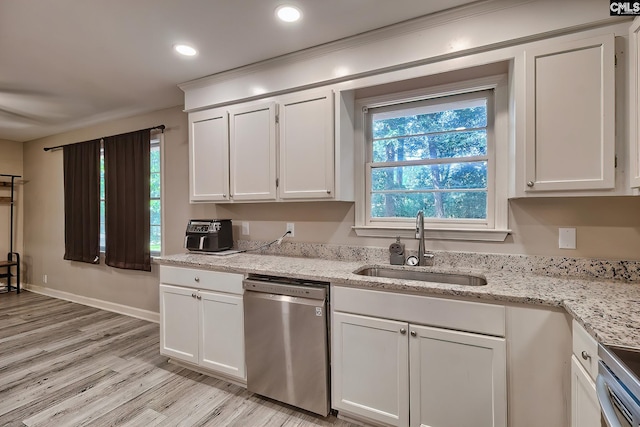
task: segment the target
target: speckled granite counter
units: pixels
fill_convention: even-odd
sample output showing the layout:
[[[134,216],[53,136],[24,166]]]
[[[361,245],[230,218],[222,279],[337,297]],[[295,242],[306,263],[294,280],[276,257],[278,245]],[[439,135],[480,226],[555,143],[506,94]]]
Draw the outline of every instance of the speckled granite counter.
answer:
[[[497,302],[533,304],[563,308],[584,326],[599,342],[615,345],[640,347],[640,284],[621,281],[548,276],[522,271],[510,271],[495,267],[473,269],[461,267],[398,267],[443,272],[470,273],[486,277],[487,285],[478,287],[362,276],[352,273],[365,265],[385,264],[369,257],[363,257],[364,261],[347,261],[274,255],[240,253],[226,256],[218,256],[194,254],[180,254],[155,258],[156,262],[161,264],[239,273],[256,273],[326,281],[347,286],[437,296],[459,297]]]

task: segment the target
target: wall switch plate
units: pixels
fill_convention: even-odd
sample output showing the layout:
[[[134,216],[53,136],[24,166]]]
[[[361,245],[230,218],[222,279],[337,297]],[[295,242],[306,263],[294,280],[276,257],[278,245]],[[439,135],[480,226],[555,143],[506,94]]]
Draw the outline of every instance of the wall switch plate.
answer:
[[[45,284],[47,284],[48,278],[46,274],[45,273],[42,277],[42,282]]]
[[[244,222],[244,221],[240,224],[242,224],[242,235],[244,235],[246,236],[250,234],[249,222]]]
[[[294,227],[295,229],[294,223],[287,223],[286,226],[286,230],[284,231],[289,231],[288,237],[294,237]]]
[[[576,249],[576,228],[559,228],[559,249]]]

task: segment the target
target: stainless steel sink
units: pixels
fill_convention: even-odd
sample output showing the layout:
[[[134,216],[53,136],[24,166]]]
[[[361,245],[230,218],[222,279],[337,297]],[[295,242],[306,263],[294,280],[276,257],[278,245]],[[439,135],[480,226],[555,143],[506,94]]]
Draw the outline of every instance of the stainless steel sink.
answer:
[[[487,284],[484,278],[477,276],[462,274],[456,274],[408,270],[403,270],[380,267],[366,267],[353,272],[356,274],[364,276],[390,278],[421,281],[472,286],[483,286]]]

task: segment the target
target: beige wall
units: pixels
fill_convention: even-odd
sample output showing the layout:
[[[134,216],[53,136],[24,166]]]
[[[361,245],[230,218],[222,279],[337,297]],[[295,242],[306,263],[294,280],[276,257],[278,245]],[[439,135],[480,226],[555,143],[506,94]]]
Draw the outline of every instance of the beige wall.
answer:
[[[580,197],[576,198],[551,198],[515,199],[510,201],[509,225],[512,232],[505,242],[495,243],[451,241],[426,241],[427,249],[440,250],[539,255],[555,255],[571,257],[588,257],[614,259],[640,260],[640,197]],[[387,247],[394,239],[370,238],[358,238],[351,229],[355,222],[353,203],[327,202],[299,203],[218,205],[218,216],[234,220],[234,236],[240,239],[240,221],[250,221],[250,239],[268,241],[275,239],[284,233],[286,222],[295,222],[295,241]],[[558,227],[575,227],[577,231],[577,250],[558,249]],[[404,240],[408,249],[417,249],[417,241],[413,239]]]
[[[0,140],[0,174],[23,175],[23,147],[22,143],[13,141]],[[15,190],[16,192],[14,196],[16,200],[14,207],[14,227],[13,250],[23,255],[23,189],[22,180],[19,179]],[[0,259],[5,259],[6,255],[9,250],[10,218],[10,206],[7,204],[0,204]],[[0,187],[0,197],[10,196],[10,189]],[[7,178],[0,178],[3,180],[10,180]]]
[[[344,202],[264,203],[225,205],[202,204],[194,205],[188,203],[188,141],[187,118],[180,108],[173,108],[29,142],[24,144],[24,224],[24,256],[27,269],[26,279],[28,283],[83,296],[152,311],[158,311],[158,275],[157,266],[149,273],[113,269],[104,265],[90,265],[63,260],[64,246],[64,226],[62,168],[62,151],[43,152],[44,147],[71,143],[163,124],[167,126],[164,142],[164,229],[166,254],[183,252],[182,243],[187,219],[200,217],[227,218],[234,220],[234,237],[264,241],[276,239],[284,232],[286,222],[294,222],[296,226],[294,241],[387,247],[392,239],[358,238],[351,229],[354,223],[354,204]],[[504,243],[437,241],[427,242],[427,248],[438,250],[469,251],[640,260],[640,197],[598,197],[594,198],[544,198],[511,200],[510,205],[510,226],[513,232]],[[578,248],[574,250],[558,250],[558,227],[576,227]],[[240,221],[249,221],[250,236],[240,236]],[[17,160],[22,152],[15,144],[9,144]],[[408,249],[416,249],[417,241],[410,239],[406,241]],[[41,283],[44,273],[48,278],[48,284]]]
[[[64,250],[64,219],[62,150],[44,152],[42,148],[72,143],[164,124],[167,128],[164,135],[164,165],[165,229],[180,231],[167,234],[165,242],[167,253],[181,252],[184,229],[187,219],[199,215],[203,207],[188,204],[188,145],[187,116],[177,107],[148,114],[98,125],[84,129],[24,143],[24,174],[27,181],[24,188],[25,204],[25,246],[26,282],[64,292],[156,312],[158,311],[158,268],[154,265],[151,272],[137,272],[112,268],[101,264],[93,265],[63,260]],[[43,284],[43,275],[47,275],[47,283]]]

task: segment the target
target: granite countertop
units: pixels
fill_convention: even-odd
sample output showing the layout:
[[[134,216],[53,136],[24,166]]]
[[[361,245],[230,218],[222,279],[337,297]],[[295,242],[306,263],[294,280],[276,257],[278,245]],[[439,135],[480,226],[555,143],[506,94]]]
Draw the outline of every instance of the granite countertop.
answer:
[[[514,272],[489,268],[485,269],[429,267],[395,267],[439,272],[468,273],[483,276],[487,281],[487,286],[469,286],[363,276],[352,273],[364,266],[374,264],[363,261],[346,261],[286,256],[239,253],[234,255],[220,256],[201,254],[179,254],[155,258],[156,263],[170,265],[238,273],[254,273],[326,281],[345,286],[434,296],[459,297],[489,302],[522,303],[563,308],[581,324],[601,343],[612,345],[640,347],[640,284],[620,281],[564,277],[555,277],[523,272]]]

